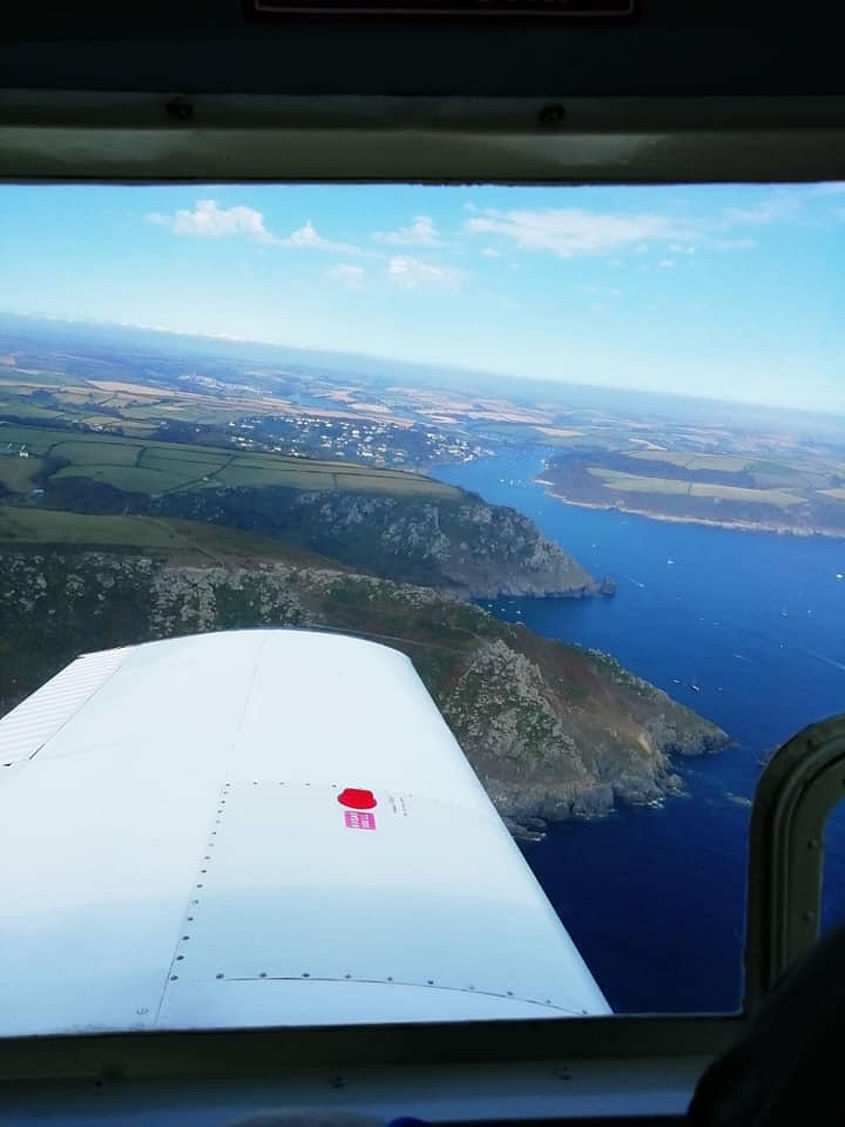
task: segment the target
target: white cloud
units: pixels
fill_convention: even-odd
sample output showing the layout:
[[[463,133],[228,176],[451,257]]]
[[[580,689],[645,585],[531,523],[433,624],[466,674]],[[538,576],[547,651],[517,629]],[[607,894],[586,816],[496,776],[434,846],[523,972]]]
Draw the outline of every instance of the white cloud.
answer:
[[[676,264],[675,260],[666,258],[659,262],[659,268],[673,268]]]
[[[771,197],[757,204],[746,207],[727,208],[723,213],[724,224],[728,226],[767,224],[786,217],[794,213],[800,205],[798,199],[791,195],[784,194]]]
[[[302,249],[311,249],[350,254],[361,254],[360,249],[350,244],[327,239],[319,234],[310,218],[304,225],[279,241],[281,245],[291,248]]]
[[[146,216],[149,221],[166,227],[177,236],[208,238],[220,238],[243,237],[259,243],[270,244],[278,241],[267,229],[261,212],[245,206],[235,206],[222,209],[215,200],[199,200],[193,210],[181,209],[172,214],[151,213]]]
[[[387,271],[389,278],[398,285],[411,289],[423,285],[439,285],[455,288],[462,278],[462,272],[452,267],[438,265],[405,255],[392,257],[388,262]]]
[[[215,200],[199,200],[193,210],[181,209],[172,214],[151,213],[146,216],[149,221],[166,227],[177,236],[208,238],[223,238],[242,237],[261,244],[281,246],[297,249],[309,249],[357,255],[362,253],[358,247],[325,238],[318,233],[311,220],[285,237],[279,237],[268,231],[261,212],[245,206],[234,206],[222,209]]]
[[[796,192],[783,190],[748,206],[726,208],[711,217],[679,217],[652,212],[612,213],[576,208],[510,210],[465,208],[470,213],[462,228],[471,235],[495,235],[509,240],[523,251],[544,251],[562,258],[608,256],[612,265],[619,265],[621,254],[646,254],[652,246],[676,256],[693,256],[699,249],[738,250],[754,247],[754,241],[737,233],[735,238],[725,237],[736,228],[757,227],[793,218],[803,207],[803,197]],[[845,191],[845,184],[815,185],[816,194],[837,195]]]
[[[614,251],[638,248],[644,240],[689,240],[697,235],[689,224],[664,216],[648,213],[618,214],[594,212],[574,208],[537,210],[507,210],[487,209],[465,222],[465,229],[472,234],[495,234],[512,240],[522,250],[547,251],[565,258],[581,255],[601,255]]]
[[[351,264],[338,264],[326,271],[327,276],[333,280],[338,281],[352,289],[361,289],[365,275],[365,271],[363,267]]]
[[[392,232],[376,232],[372,237],[381,242],[392,245],[409,246],[440,246],[444,244],[438,234],[434,221],[428,216],[420,215],[414,217],[411,223]]]
[[[501,257],[501,253],[495,249],[490,247],[484,247],[481,252],[482,256],[489,258],[496,258]]]

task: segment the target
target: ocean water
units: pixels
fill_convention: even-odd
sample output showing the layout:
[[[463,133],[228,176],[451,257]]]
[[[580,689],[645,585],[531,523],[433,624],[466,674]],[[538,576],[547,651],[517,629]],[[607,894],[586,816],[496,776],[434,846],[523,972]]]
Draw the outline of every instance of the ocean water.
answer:
[[[628,807],[602,819],[569,823],[553,828],[543,842],[524,845],[525,855],[615,1010],[623,1012],[728,1011],[740,1004],[749,806],[763,756],[807,724],[845,710],[845,577],[845,540],[783,536],[669,522],[565,505],[531,482],[542,465],[542,451],[514,451],[462,466],[439,467],[436,476],[477,492],[488,501],[517,507],[598,576],[614,575],[619,589],[615,599],[505,599],[483,604],[505,620],[520,621],[541,634],[607,650],[634,671],[724,728],[736,744],[721,754],[676,761],[688,793],[659,807]],[[823,925],[845,918],[845,803],[833,813],[827,832]]]

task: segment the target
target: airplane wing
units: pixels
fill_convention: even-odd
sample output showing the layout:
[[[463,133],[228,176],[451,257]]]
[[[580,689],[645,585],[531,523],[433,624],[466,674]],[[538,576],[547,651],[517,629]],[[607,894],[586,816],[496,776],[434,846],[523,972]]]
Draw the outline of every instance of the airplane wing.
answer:
[[[168,1029],[535,1017],[608,1013],[607,1003],[406,656],[386,647],[340,635],[280,629],[216,633],[157,642],[82,656],[0,721],[0,1035],[163,1028]]]

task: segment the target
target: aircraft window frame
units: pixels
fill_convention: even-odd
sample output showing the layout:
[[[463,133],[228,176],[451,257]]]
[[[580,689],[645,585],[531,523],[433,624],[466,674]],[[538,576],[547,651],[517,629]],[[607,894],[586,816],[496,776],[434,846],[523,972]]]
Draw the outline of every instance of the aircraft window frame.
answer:
[[[132,1080],[186,1076],[236,1077],[329,1065],[337,1069],[377,1065],[450,1066],[594,1059],[714,1058],[740,1036],[746,1024],[743,1014],[707,1016],[624,1016],[528,1020],[431,1023],[411,1025],[387,1024],[318,1028],[281,1027],[200,1031],[157,1031],[0,1038],[0,1081],[16,1079],[47,1079],[94,1078]]]
[[[757,783],[751,817],[749,843],[744,1011],[752,1013],[789,966],[812,947],[819,935],[825,823],[833,807],[845,796],[843,772],[845,765],[845,713],[807,727],[782,745],[768,762]]]
[[[569,184],[610,183],[803,182],[841,179],[841,147],[845,134],[845,97],[551,98],[205,95],[0,90],[0,180],[155,182],[160,181],[236,182],[241,181],[464,182]]]
[[[556,125],[543,124],[550,99],[479,99],[303,98],[230,96],[180,98],[174,94],[93,94],[9,91],[0,93],[0,181],[124,182],[285,180],[546,183],[692,183],[728,181],[822,181],[840,178],[845,126],[845,98],[562,99],[566,112]],[[800,845],[820,836],[825,816],[842,791],[845,720],[837,719],[799,734],[769,763],[758,789],[752,819],[745,1013],[708,1016],[626,1016],[444,1024],[359,1026],[328,1029],[275,1028],[11,1038],[0,1040],[0,1081],[276,1075],[280,1068],[465,1065],[595,1059],[614,1060],[680,1058],[706,1063],[741,1035],[751,1010],[787,963],[817,935],[818,913],[810,903],[820,884],[821,850]],[[792,857],[784,879],[775,886],[772,870],[775,843]]]

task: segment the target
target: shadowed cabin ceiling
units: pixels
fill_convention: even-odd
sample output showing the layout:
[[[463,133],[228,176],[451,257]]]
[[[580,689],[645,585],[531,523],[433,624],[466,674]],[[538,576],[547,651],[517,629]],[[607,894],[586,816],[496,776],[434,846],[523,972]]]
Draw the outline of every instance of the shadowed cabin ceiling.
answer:
[[[0,15],[0,88],[19,89],[204,92],[209,93],[522,96],[598,96],[829,95],[844,92],[841,4],[806,0],[784,9],[776,3],[641,0],[635,22],[611,26],[544,20],[389,17],[344,18],[291,16],[272,23],[249,22],[240,0],[133,0],[25,3],[12,0]]]

